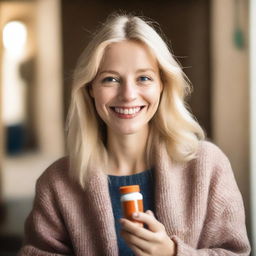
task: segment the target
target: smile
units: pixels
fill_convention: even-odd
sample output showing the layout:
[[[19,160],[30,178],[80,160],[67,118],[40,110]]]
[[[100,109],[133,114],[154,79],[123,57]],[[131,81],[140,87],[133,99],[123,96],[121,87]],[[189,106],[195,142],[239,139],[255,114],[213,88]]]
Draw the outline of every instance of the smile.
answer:
[[[134,107],[110,107],[113,112],[117,114],[120,118],[132,118],[136,116],[145,106],[138,106]]]

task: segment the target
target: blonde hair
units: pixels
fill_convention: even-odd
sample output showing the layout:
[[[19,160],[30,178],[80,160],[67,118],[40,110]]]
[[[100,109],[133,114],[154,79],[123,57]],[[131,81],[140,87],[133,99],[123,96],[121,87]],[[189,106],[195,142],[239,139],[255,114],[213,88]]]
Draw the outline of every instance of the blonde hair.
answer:
[[[107,163],[108,155],[105,143],[105,128],[97,113],[92,99],[89,94],[89,88],[90,84],[96,75],[105,50],[107,46],[114,42],[119,42],[123,40],[133,40],[141,42],[149,48],[155,56],[158,63],[163,85],[163,89],[158,110],[150,122],[150,131],[149,140],[147,146],[147,157],[149,166],[154,165],[149,161],[152,159],[152,149],[157,142],[161,142],[165,144],[168,153],[173,161],[181,162],[185,162],[195,158],[199,142],[199,140],[204,138],[204,132],[188,110],[185,103],[185,97],[190,91],[190,85],[182,69],[170,52],[167,45],[153,27],[154,23],[132,15],[116,15],[111,16],[94,35],[91,41],[78,60],[77,66],[74,72],[71,102],[68,116],[67,125],[68,132],[67,137],[67,144],[69,153],[71,174],[84,188],[86,183],[88,173],[96,163],[102,163],[103,167]]]

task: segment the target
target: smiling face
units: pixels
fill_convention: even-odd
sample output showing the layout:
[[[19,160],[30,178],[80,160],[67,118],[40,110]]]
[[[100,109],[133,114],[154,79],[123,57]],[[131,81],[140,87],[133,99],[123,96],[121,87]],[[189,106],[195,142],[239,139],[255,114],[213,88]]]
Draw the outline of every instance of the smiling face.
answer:
[[[146,46],[141,43],[130,41],[121,41],[123,42],[113,43],[107,47],[100,65],[97,75],[92,84],[90,95],[94,98],[96,110],[101,118],[106,124],[108,129],[115,133],[126,135],[146,131],[148,127],[148,124],[154,115],[158,107],[162,86],[156,59],[152,55]]]

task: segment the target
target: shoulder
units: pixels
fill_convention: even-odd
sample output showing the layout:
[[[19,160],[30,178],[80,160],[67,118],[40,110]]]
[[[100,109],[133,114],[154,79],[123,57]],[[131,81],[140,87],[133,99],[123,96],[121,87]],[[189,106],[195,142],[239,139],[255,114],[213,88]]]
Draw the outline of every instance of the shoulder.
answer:
[[[201,154],[208,153],[206,154],[213,153],[215,155],[222,155],[224,154],[220,148],[215,144],[212,142],[205,140],[203,140],[199,142],[199,148],[198,153]]]
[[[213,143],[209,141],[207,141],[203,140],[205,141],[200,141],[199,144],[196,160],[197,161],[204,162],[215,166],[220,165],[224,165],[229,164],[229,161],[227,157],[223,151],[216,145]]]
[[[51,187],[55,186],[60,183],[64,183],[68,182],[69,179],[70,181],[69,172],[69,158],[67,157],[62,157],[51,164],[41,175],[38,179],[37,182],[37,187]]]
[[[57,207],[60,205],[69,204],[69,203],[77,200],[83,196],[84,192],[81,186],[74,180],[70,174],[69,161],[69,157],[64,157],[59,159],[50,165],[37,180],[35,190],[36,200],[42,201],[46,204],[53,204]]]
[[[220,148],[211,142],[203,141],[200,145],[198,152],[198,156],[196,160],[198,168],[196,168],[196,171],[201,178],[208,183],[209,189],[209,195],[216,199],[220,204],[225,205],[225,204],[231,206],[235,208],[239,205],[238,209],[243,207],[243,203],[241,194],[238,186],[236,180],[232,167],[229,160]]]
[[[199,147],[197,157],[196,159],[192,160],[188,166],[191,171],[192,168],[196,176],[208,183],[209,187],[211,187],[212,191],[218,191],[219,194],[225,194],[224,191],[228,190],[232,191],[233,195],[240,193],[238,188],[234,174],[229,160],[223,151],[216,145],[211,142],[207,141],[201,141]]]
[[[190,161],[186,165],[187,169],[191,171],[197,176],[203,179],[212,180],[210,181],[222,179],[234,179],[234,174],[229,160],[225,154],[218,146],[211,142],[207,141],[200,141],[197,153],[196,158]]]
[[[69,167],[69,158],[67,157],[62,157],[51,164],[43,173],[40,177],[39,179],[46,179],[50,177],[64,176],[68,175]]]

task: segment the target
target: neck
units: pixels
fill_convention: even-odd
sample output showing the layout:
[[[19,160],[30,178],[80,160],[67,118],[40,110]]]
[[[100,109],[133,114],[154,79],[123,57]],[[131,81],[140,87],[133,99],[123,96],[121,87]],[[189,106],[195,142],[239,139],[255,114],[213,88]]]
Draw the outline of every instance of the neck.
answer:
[[[109,161],[107,173],[114,175],[129,175],[141,172],[147,169],[148,167],[146,163],[146,150],[149,130],[147,127],[147,131],[143,130],[142,132],[134,134],[127,135],[123,135],[115,134],[112,131],[108,131],[108,138],[107,145],[109,156]]]

